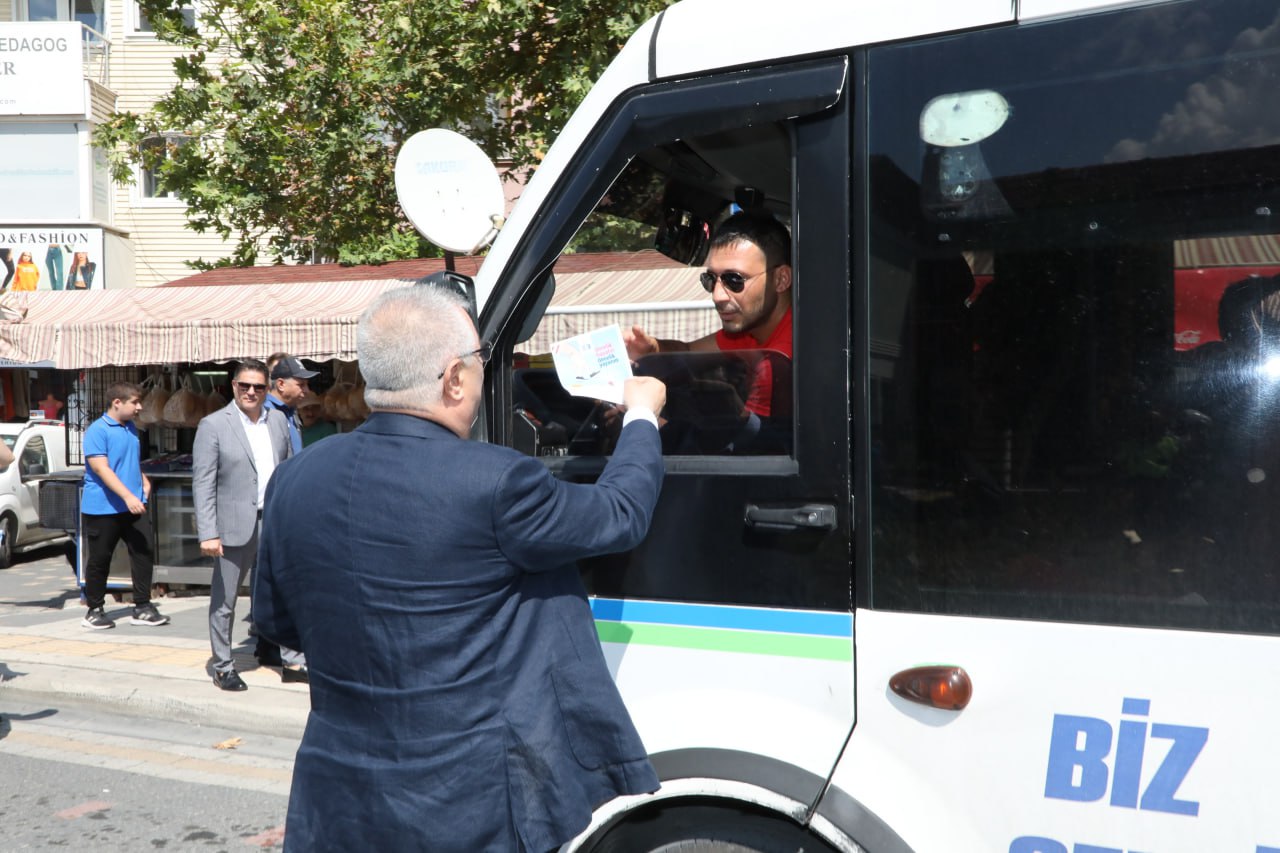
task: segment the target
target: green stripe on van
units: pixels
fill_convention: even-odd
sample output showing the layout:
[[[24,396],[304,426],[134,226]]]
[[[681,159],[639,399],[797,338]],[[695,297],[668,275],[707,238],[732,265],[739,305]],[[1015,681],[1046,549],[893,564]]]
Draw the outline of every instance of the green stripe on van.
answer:
[[[852,644],[849,638],[825,637],[736,630],[710,629],[656,624],[597,621],[596,626],[600,641],[625,645],[648,645],[826,660],[848,662],[852,661]]]

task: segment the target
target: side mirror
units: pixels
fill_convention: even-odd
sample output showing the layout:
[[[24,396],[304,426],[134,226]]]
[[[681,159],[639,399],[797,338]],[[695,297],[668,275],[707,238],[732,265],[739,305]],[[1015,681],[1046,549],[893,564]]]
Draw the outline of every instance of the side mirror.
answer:
[[[691,266],[702,264],[706,257],[710,235],[710,227],[706,221],[687,210],[669,207],[664,210],[663,222],[655,236],[654,247],[658,252],[679,262]]]
[[[473,322],[478,319],[475,286],[473,281],[469,276],[450,270],[443,270],[431,274],[418,282],[416,286],[440,287],[452,290],[466,299]]]

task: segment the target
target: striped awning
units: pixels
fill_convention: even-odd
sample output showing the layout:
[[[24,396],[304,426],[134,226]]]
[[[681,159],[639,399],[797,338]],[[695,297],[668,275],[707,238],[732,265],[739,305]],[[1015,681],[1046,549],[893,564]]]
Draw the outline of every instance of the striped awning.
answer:
[[[356,323],[366,307],[383,291],[415,284],[429,271],[410,266],[421,262],[400,262],[383,266],[385,278],[334,279],[341,274],[364,275],[360,270],[323,267],[266,267],[212,271],[182,282],[185,286],[68,292],[7,293],[0,297],[0,364],[49,365],[67,370],[119,365],[220,362],[284,351],[311,360],[356,359]],[[675,265],[652,252],[627,255],[565,255],[557,265],[556,294],[534,337],[517,348],[532,354],[549,352],[551,342],[615,323],[625,327],[639,325],[657,337],[691,341],[720,328],[712,303],[697,281],[697,270]]]
[[[312,360],[356,359],[356,322],[367,305],[384,291],[413,284],[413,280],[387,279],[331,283],[188,287],[56,292],[6,293],[0,300],[0,359],[20,363],[49,363],[61,369],[81,369],[115,365],[220,362],[284,351]]]
[[[531,355],[549,352],[552,342],[614,324],[627,328],[637,324],[654,337],[689,341],[709,334],[721,327],[712,302],[697,280],[699,270],[686,267],[556,273],[556,295],[534,336],[517,348]]]

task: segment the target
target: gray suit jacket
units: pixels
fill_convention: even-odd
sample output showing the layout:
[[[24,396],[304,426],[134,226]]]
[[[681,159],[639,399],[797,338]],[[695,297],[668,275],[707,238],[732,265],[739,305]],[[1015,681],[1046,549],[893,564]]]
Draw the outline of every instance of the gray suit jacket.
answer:
[[[199,422],[193,449],[193,487],[198,538],[202,541],[220,537],[224,546],[244,546],[253,535],[257,516],[258,474],[239,410],[234,401]],[[278,411],[268,410],[268,425],[277,466],[292,454],[286,418]]]

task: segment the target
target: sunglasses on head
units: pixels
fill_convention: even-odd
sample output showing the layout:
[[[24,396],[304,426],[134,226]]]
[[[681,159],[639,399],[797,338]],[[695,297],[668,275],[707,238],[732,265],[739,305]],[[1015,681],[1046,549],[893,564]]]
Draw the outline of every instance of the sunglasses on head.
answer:
[[[717,280],[723,283],[726,289],[733,294],[741,293],[745,287],[746,283],[768,271],[766,270],[749,277],[735,271],[731,271],[720,273],[706,271],[700,274],[699,279],[705,290],[710,293],[714,290]]]
[[[260,394],[264,392],[267,387],[265,384],[255,383],[248,383],[237,381],[234,383],[241,392],[247,392],[252,391]]]

